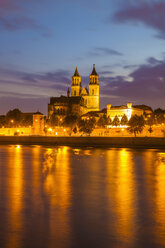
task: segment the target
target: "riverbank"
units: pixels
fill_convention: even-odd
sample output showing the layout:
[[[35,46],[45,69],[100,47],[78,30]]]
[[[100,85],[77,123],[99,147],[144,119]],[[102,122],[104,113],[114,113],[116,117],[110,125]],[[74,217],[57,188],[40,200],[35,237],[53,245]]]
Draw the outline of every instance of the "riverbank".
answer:
[[[112,147],[125,147],[146,148],[161,148],[165,149],[165,139],[163,136],[162,138],[158,137],[92,137],[63,137],[41,136],[0,136],[0,144],[10,144],[31,145],[56,145],[77,146],[75,147],[81,146],[90,147],[88,146],[101,147],[107,146]]]

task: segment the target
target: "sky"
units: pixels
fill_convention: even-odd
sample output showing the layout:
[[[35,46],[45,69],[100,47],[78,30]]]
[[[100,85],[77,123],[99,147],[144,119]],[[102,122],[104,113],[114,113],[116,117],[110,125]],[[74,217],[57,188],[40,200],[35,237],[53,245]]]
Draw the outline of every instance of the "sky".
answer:
[[[160,107],[165,109],[165,0],[0,0],[0,115],[5,113],[10,109],[18,108],[24,112],[40,111],[47,115],[47,106],[50,97],[55,96],[66,95],[66,92],[71,83],[72,76],[77,65],[79,73],[82,77],[82,84],[87,86],[89,82],[89,77],[94,63],[99,76],[100,86],[100,108],[106,107],[106,104],[121,105],[131,101],[134,104],[145,104],[150,106],[154,109]]]

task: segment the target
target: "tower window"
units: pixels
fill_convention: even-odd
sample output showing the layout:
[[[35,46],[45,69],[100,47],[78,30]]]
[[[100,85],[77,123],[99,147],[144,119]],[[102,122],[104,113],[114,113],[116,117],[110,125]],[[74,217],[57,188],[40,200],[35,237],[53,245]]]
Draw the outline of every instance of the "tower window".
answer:
[[[92,89],[92,95],[94,95],[94,89]]]
[[[74,91],[74,96],[76,96],[76,91]]]

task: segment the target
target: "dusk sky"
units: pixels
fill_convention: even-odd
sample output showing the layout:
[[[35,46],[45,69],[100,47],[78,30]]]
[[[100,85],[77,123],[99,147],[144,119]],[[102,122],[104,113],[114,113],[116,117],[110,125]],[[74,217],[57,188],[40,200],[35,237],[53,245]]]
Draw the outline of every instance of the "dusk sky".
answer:
[[[150,106],[154,109],[160,107],[165,109],[165,0],[47,0],[0,0],[0,114],[4,114],[10,109],[18,108],[25,112],[40,111],[47,115],[47,104],[51,96],[55,96],[66,95],[67,88],[71,83],[71,78],[77,65],[83,84],[87,85],[89,80],[89,75],[92,70],[93,64],[96,64],[96,69],[100,77],[100,108],[105,107],[107,103],[115,105],[125,104],[128,102],[133,102],[133,104],[145,104]]]

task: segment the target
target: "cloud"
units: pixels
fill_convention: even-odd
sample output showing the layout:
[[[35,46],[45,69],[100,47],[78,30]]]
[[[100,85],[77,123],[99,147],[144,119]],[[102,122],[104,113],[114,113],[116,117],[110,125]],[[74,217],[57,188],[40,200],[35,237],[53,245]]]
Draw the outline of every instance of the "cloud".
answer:
[[[114,17],[115,21],[121,22],[121,23],[125,22],[138,23],[142,23],[158,31],[157,37],[165,39],[165,2],[163,1],[152,1],[154,0],[149,1],[143,0],[145,1],[139,1],[133,2],[135,1],[129,1],[116,13]]]
[[[101,76],[102,75],[106,75],[113,74],[113,72],[108,70],[104,71],[99,71],[99,75]]]
[[[155,108],[160,107],[165,108],[164,96],[165,94],[165,59],[159,60],[153,57],[149,57],[144,64],[134,67],[129,75],[125,76],[117,75],[119,76],[114,76],[113,71],[108,69],[100,71],[100,86],[101,106],[105,107],[106,103],[119,105],[128,102],[132,102],[135,104],[146,104]],[[52,96],[59,96],[62,94],[66,95],[67,87],[70,87],[71,83],[71,77],[74,73],[67,70],[58,70],[50,72],[34,73],[30,73],[11,70],[4,70],[0,69],[0,106],[2,96],[6,97],[6,101],[11,102],[11,97],[15,99],[18,98],[18,104],[20,99],[26,99],[28,103],[28,98],[32,99],[48,99]],[[89,76],[82,76],[82,83],[88,86],[89,80]]]
[[[101,94],[107,94],[116,96],[123,101],[129,101],[140,104],[144,103],[156,107],[160,106],[165,108],[164,98],[165,90],[165,60],[158,60],[154,58],[149,58],[145,64],[141,65],[126,77],[121,76],[113,77],[103,77],[99,80],[105,84],[101,88]]]
[[[5,29],[9,31],[11,31],[23,29],[31,29],[44,31],[46,29],[44,28],[34,20],[34,19],[23,16],[15,17],[11,18],[2,16],[0,16],[0,23],[1,28]]]
[[[87,54],[90,56],[100,57],[105,56],[123,56],[123,54],[115,50],[109,48],[103,47],[97,47],[95,48]]]
[[[17,93],[18,88],[21,93],[28,92],[30,92],[30,94],[34,94],[37,98],[39,93],[41,97],[41,95],[52,96],[52,94],[56,94],[56,90],[61,94],[65,93],[67,88],[67,84],[69,87],[71,83],[71,75],[70,71],[66,70],[57,70],[52,72],[38,73],[30,73],[13,70],[7,69],[0,69],[0,89],[1,93],[4,89],[8,89],[9,92],[13,91]]]
[[[27,9],[22,5],[29,2],[28,0],[4,0],[0,0],[0,29],[3,30],[11,31],[22,30],[31,30],[40,31],[42,36],[45,37],[51,36],[50,30],[39,23],[35,19],[28,16],[28,12]],[[31,3],[38,2],[38,3],[43,1],[41,0],[33,0],[35,1],[30,1]]]

